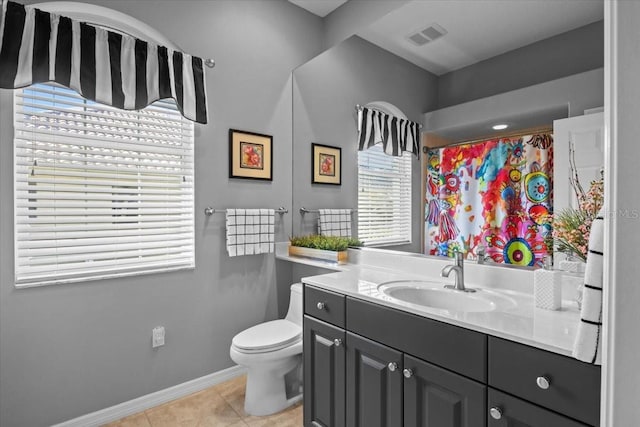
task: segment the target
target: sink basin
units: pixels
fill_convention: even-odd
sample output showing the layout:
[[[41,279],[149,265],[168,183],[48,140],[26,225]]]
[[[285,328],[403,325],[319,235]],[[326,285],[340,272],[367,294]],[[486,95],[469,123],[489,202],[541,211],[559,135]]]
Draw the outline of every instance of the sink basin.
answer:
[[[443,310],[462,312],[489,312],[498,309],[503,309],[515,306],[515,300],[488,290],[483,289],[473,293],[468,293],[445,288],[442,283],[430,281],[410,280],[401,280],[382,283],[378,287],[378,291],[385,295],[390,299],[414,306],[427,307]]]

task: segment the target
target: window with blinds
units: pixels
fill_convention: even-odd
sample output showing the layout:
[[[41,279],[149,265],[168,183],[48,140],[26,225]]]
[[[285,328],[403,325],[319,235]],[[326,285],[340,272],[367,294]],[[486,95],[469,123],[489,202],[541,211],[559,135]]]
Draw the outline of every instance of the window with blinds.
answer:
[[[159,101],[140,111],[125,111],[86,100],[72,90],[53,84],[37,84],[15,92],[14,138],[15,184],[15,265],[16,287],[116,277],[194,267],[194,186],[193,123],[181,116],[172,100]]]
[[[401,157],[385,155],[380,144],[366,150],[358,152],[358,237],[367,246],[399,244],[411,242],[411,156],[406,153]]]

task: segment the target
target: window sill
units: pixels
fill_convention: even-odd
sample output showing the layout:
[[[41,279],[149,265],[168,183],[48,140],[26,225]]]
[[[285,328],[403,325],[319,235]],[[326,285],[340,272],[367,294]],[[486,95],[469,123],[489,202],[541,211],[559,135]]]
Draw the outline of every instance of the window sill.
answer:
[[[100,276],[90,277],[86,277],[46,280],[35,282],[14,283],[14,289],[23,289],[48,286],[69,284],[111,279],[117,279],[154,274],[188,270],[195,270],[195,265],[191,265],[189,266],[179,266],[171,268],[151,270],[147,271],[117,273]]]
[[[397,241],[393,241],[376,243],[368,244],[363,244],[363,247],[370,248],[382,248],[390,246],[395,246],[411,244],[413,242],[410,240],[399,240]]]

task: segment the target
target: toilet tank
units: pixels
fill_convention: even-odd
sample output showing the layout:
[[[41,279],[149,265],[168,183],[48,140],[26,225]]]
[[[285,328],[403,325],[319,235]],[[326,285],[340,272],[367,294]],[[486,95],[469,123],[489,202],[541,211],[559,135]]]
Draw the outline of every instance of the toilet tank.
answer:
[[[296,283],[291,285],[290,290],[290,299],[288,311],[285,319],[302,326],[303,317],[302,284],[300,283]]]

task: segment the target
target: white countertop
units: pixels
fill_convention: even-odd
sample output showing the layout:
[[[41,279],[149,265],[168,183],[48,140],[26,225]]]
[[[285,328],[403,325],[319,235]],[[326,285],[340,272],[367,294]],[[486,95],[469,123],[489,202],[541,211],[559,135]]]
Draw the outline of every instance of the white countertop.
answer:
[[[534,307],[532,294],[500,289],[496,287],[486,290],[480,289],[479,292],[497,293],[515,301],[515,306],[489,312],[455,312],[408,304],[392,299],[378,291],[378,285],[385,282],[399,280],[425,280],[425,277],[366,265],[351,265],[348,270],[303,278],[304,283],[328,290],[365,300],[425,317],[550,351],[556,353],[570,356],[579,321],[579,312],[575,303],[563,300],[563,308],[555,312]]]

